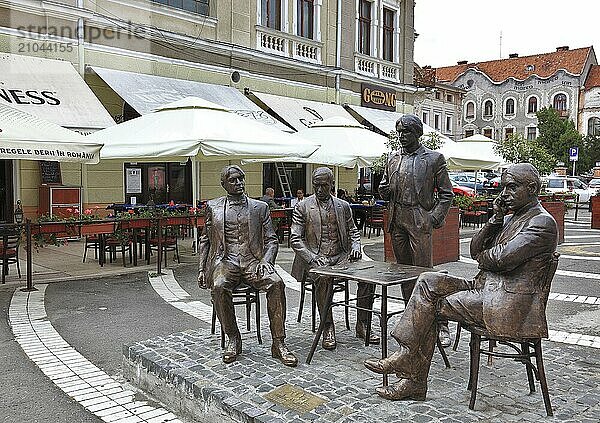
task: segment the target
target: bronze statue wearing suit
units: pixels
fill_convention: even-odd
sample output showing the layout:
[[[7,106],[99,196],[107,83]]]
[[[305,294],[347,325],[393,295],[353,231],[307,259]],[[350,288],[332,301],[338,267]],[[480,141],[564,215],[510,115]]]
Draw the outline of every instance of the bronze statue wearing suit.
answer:
[[[383,178],[379,186],[379,192],[383,199],[388,200],[389,220],[386,229],[391,235],[393,251],[398,263],[428,267],[433,267],[433,248],[432,239],[433,229],[442,227],[452,202],[453,194],[444,156],[421,145],[419,139],[423,133],[422,123],[418,117],[406,114],[396,121],[396,127],[403,150],[391,155],[385,168]],[[443,346],[450,346],[450,340],[447,322],[440,321],[440,340]],[[415,284],[408,284],[402,287],[404,299],[409,299]]]
[[[308,197],[296,205],[293,214],[290,240],[292,249],[296,252],[291,275],[301,281],[312,267],[339,264],[349,259],[356,260],[361,258],[360,233],[354,223],[350,206],[346,201],[334,197],[331,193],[334,186],[333,172],[328,168],[322,167],[315,170],[312,177],[314,195]],[[326,323],[323,333],[323,340],[322,344],[325,349],[335,349],[336,343],[334,326],[331,311],[324,316],[324,308],[327,298],[327,286],[332,282],[330,278],[321,277],[315,281],[316,297],[320,316]],[[373,301],[373,285],[358,283],[358,307],[371,308]],[[358,310],[356,329],[357,336],[364,339],[366,330],[367,312]],[[379,338],[373,333],[368,340],[372,343],[379,343]]]
[[[283,364],[295,367],[297,360],[284,343],[285,333],[286,298],[284,282],[274,269],[275,260],[278,250],[278,241],[273,228],[268,205],[261,201],[251,199],[244,194],[245,184],[245,175],[242,169],[237,166],[228,166],[223,169],[220,182],[229,195],[211,201],[207,204],[205,227],[199,242],[199,266],[198,283],[201,288],[210,288],[215,309],[223,331],[229,338],[222,360],[227,363],[235,361],[242,349],[241,336],[237,325],[232,297],[232,291],[242,282],[267,293],[267,307],[273,341],[272,348],[272,356],[281,360]]]
[[[544,297],[540,283],[544,281],[557,245],[558,232],[556,222],[540,205],[537,197],[541,183],[537,170],[527,162],[511,166],[502,176],[502,192],[494,202],[494,215],[471,241],[471,256],[478,261],[480,271],[473,280],[431,272],[422,274],[401,318],[391,334],[400,343],[400,349],[387,358],[382,360],[370,359],[365,361],[365,366],[376,373],[395,373],[402,379],[394,385],[378,388],[377,393],[382,397],[394,400],[407,399],[424,400],[427,389],[427,378],[435,344],[435,319],[444,318],[484,328],[494,336],[519,337],[547,337],[547,328]]]

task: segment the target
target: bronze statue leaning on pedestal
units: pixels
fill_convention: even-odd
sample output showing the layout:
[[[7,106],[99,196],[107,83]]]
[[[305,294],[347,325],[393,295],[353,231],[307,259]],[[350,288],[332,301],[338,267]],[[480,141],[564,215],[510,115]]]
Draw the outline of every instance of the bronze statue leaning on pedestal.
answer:
[[[423,124],[417,116],[407,114],[398,119],[396,126],[402,151],[391,154],[385,168],[383,178],[379,186],[379,192],[384,200],[388,200],[389,220],[385,230],[390,233],[394,254],[398,263],[426,267],[433,267],[433,247],[432,240],[433,230],[443,225],[452,202],[453,194],[445,159],[441,153],[429,149],[420,144],[419,139],[423,134]],[[447,320],[438,322],[441,345],[447,348],[451,343]],[[407,301],[413,290],[414,284],[402,285],[403,298]]]
[[[206,210],[205,227],[199,242],[199,266],[198,283],[200,288],[210,288],[214,307],[222,328],[229,339],[222,358],[225,363],[232,363],[242,351],[242,342],[235,315],[235,310],[232,299],[232,292],[240,283],[244,283],[267,293],[267,307],[272,337],[272,356],[288,366],[297,366],[297,358],[290,352],[285,344],[285,327],[286,305],[285,284],[274,268],[275,259],[278,251],[278,241],[272,224],[268,205],[264,202],[248,198],[245,194],[245,174],[240,167],[233,165],[224,167],[221,174],[221,184],[227,192],[227,196],[209,201]]]
[[[472,239],[470,247],[471,255],[478,262],[480,271],[473,280],[432,272],[423,273],[418,280],[412,296],[392,333],[401,347],[386,359],[367,359],[364,364],[367,368],[377,373],[396,373],[401,380],[393,385],[377,388],[377,393],[382,397],[393,400],[411,399],[424,401],[427,390],[427,379],[435,344],[436,319],[446,319],[485,329],[491,336],[526,338],[547,337],[544,295],[540,283],[548,272],[558,241],[557,223],[542,207],[537,198],[541,184],[538,172],[530,163],[514,164],[503,173],[501,180],[503,190],[493,203],[494,215]]]
[[[291,274],[299,281],[306,277],[309,270],[314,267],[339,264],[349,260],[359,260],[362,256],[360,238],[360,233],[354,223],[350,206],[347,202],[333,196],[334,176],[330,168],[323,167],[315,169],[312,176],[313,194],[296,205],[293,214],[290,240],[292,249],[296,252]],[[322,344],[323,348],[331,350],[336,348],[335,330],[331,310],[325,315],[324,307],[326,302],[327,286],[332,282],[330,278],[319,277],[314,284],[320,318],[325,320]],[[366,283],[358,283],[357,306],[370,309],[372,307],[374,286]],[[364,340],[366,335],[367,311],[357,310],[356,335]],[[379,343],[379,337],[371,332],[369,343]]]

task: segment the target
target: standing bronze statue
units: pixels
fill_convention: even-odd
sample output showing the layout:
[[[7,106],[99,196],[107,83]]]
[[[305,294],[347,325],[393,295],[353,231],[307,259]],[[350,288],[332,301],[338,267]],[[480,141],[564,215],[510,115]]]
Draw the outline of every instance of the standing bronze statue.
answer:
[[[379,186],[379,192],[384,200],[389,200],[389,221],[385,230],[390,233],[395,257],[398,263],[428,267],[433,267],[433,248],[432,239],[433,229],[442,227],[452,202],[453,194],[444,156],[438,152],[429,149],[420,144],[419,140],[423,133],[423,124],[417,116],[407,114],[398,119],[396,126],[402,150],[391,155],[385,168],[383,178]],[[447,347],[451,343],[447,321],[439,321],[439,335],[442,346]],[[410,297],[415,284],[409,284],[402,287],[405,300]]]
[[[293,213],[290,239],[292,248],[296,253],[291,274],[298,280],[305,278],[309,270],[314,267],[339,264],[349,260],[359,260],[362,256],[360,238],[360,233],[354,223],[350,206],[347,202],[333,196],[334,176],[330,168],[322,167],[313,171],[312,182],[314,195],[309,196],[295,206]],[[332,282],[331,278],[319,277],[314,283],[320,318],[325,321],[322,344],[323,348],[331,350],[336,348],[335,330],[331,310],[325,315],[324,307],[326,302],[327,286]],[[359,282],[357,292],[358,306],[371,309],[373,301],[373,285]],[[357,314],[356,335],[364,340],[366,332],[367,312],[359,310]],[[379,337],[371,333],[369,340],[372,343],[379,343]]]
[[[275,260],[278,250],[278,241],[272,224],[268,205],[264,202],[248,198],[245,194],[245,174],[239,166],[225,166],[221,174],[221,185],[227,192],[227,196],[209,201],[206,210],[205,227],[199,242],[199,266],[198,283],[201,288],[211,288],[214,307],[222,328],[229,339],[222,358],[225,363],[232,363],[242,351],[242,342],[235,315],[235,310],[232,299],[232,292],[241,282],[267,293],[267,307],[272,337],[272,356],[288,366],[297,366],[297,359],[288,349],[284,342],[285,334],[286,299],[284,282],[274,269]]]
[[[412,296],[392,333],[401,348],[385,359],[371,359],[364,361],[367,368],[378,373],[396,373],[401,380],[393,385],[377,388],[377,393],[382,397],[393,400],[411,399],[424,401],[427,390],[427,379],[435,344],[436,319],[447,319],[483,328],[493,336],[527,338],[547,337],[547,326],[542,288],[539,283],[544,280],[557,246],[558,231],[555,220],[544,210],[537,198],[541,184],[538,172],[531,164],[521,163],[512,166],[503,173],[501,180],[503,190],[493,203],[494,215],[472,239],[470,247],[471,255],[478,263],[480,271],[473,280],[432,272],[425,273],[420,276]]]

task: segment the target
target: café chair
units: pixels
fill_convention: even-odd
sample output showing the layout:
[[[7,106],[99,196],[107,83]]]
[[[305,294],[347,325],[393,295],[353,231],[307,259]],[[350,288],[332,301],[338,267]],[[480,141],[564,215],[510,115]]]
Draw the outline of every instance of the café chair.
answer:
[[[316,332],[316,301],[313,280],[308,277],[308,272],[305,273],[301,281],[300,300],[298,311],[297,322],[301,322],[306,293],[307,291],[311,293],[311,310],[312,332]],[[334,278],[333,295],[339,292],[344,292],[345,300],[347,304],[349,300],[348,280]],[[349,311],[347,307],[345,307],[345,320],[346,328],[350,331],[349,315]]]
[[[257,334],[258,343],[262,344],[261,330],[260,325],[260,291],[246,284],[242,284],[237,288],[232,291],[233,302],[234,306],[239,305],[244,305],[246,312],[246,321],[247,331],[251,331],[250,318],[252,304],[255,304],[255,311]],[[216,310],[213,303],[212,311],[211,334],[215,334],[216,330],[216,323],[217,319]],[[221,348],[225,348],[225,334],[221,329]]]
[[[384,220],[383,219],[384,211],[384,207],[380,205],[374,205],[368,212],[367,217],[364,222],[363,227],[364,235],[367,235],[367,229],[368,227],[368,238],[370,239],[371,234],[372,230],[377,230],[377,235],[378,237],[383,229]]]
[[[2,284],[5,284],[5,278],[9,271],[9,264],[16,264],[19,278],[20,280],[21,276],[19,257],[20,231],[16,227],[11,229],[4,230],[0,234],[0,265],[2,277]]]
[[[542,338],[499,337],[491,335],[483,328],[462,324],[463,328],[471,333],[470,348],[470,374],[467,388],[471,393],[469,408],[474,409],[476,399],[479,371],[480,355],[488,355],[488,364],[491,365],[491,359],[495,357],[510,358],[525,365],[530,392],[535,392],[534,376],[539,381],[547,415],[553,415],[543,361],[542,346]],[[559,254],[555,252],[551,260],[548,272],[544,280],[540,281],[542,290],[542,299],[545,307],[547,303],[551,283],[558,265]],[[494,350],[499,344],[510,348],[509,352],[498,351]],[[489,342],[488,349],[481,349],[481,344],[484,340]],[[531,360],[535,357],[536,365]]]
[[[85,235],[85,239],[84,252],[82,262],[85,263],[88,248],[89,249],[94,249],[94,258],[97,259],[98,257],[99,242],[99,238],[98,235]]]

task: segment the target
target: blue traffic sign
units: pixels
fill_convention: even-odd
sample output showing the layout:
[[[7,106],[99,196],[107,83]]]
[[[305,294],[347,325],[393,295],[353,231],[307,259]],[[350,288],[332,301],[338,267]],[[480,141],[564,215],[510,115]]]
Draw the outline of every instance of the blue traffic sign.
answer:
[[[569,148],[569,157],[570,161],[578,161],[578,147],[573,147]]]

